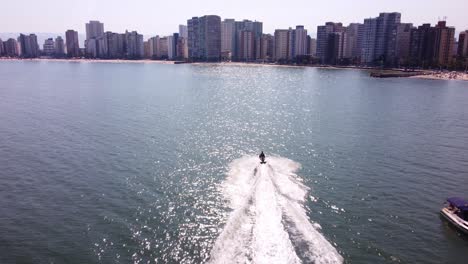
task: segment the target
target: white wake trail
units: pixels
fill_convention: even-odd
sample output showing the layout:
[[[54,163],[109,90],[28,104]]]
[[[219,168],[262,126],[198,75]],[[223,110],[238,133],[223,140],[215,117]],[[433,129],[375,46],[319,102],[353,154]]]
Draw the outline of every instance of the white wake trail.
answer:
[[[257,157],[244,157],[233,161],[230,165],[228,176],[222,187],[224,195],[228,199],[233,210],[223,230],[217,240],[211,252],[209,263],[327,263],[342,263],[343,259],[334,247],[325,238],[319,231],[319,225],[312,224],[308,219],[304,205],[309,189],[301,182],[301,178],[295,173],[301,166],[297,163],[285,158],[275,157],[267,159],[268,164],[260,165]]]

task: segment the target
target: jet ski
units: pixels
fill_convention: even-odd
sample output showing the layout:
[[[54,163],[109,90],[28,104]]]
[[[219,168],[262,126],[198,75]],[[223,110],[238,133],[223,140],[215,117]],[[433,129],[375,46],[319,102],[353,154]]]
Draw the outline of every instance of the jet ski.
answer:
[[[263,152],[263,150],[259,156],[261,162],[259,163],[262,164],[266,164],[265,158],[265,154]]]

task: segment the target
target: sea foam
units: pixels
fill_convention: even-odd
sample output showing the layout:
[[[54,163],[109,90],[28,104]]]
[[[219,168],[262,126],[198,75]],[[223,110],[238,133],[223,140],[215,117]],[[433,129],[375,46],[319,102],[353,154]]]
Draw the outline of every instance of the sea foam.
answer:
[[[301,165],[289,159],[278,157],[269,157],[266,164],[260,166],[258,158],[249,156],[235,160],[231,163],[227,178],[222,187],[222,191],[233,210],[227,221],[212,250],[209,263],[342,263],[343,259],[334,247],[319,231],[320,225],[311,222],[308,217],[304,206],[309,188],[302,183],[302,179],[295,173]]]

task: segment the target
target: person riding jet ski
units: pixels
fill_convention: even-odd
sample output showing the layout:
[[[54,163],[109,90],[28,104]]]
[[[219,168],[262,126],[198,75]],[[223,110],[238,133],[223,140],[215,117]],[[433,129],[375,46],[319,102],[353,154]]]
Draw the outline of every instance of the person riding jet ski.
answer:
[[[265,158],[265,153],[264,155],[263,150],[259,156],[260,160],[261,160],[261,164],[265,164],[266,163]]]

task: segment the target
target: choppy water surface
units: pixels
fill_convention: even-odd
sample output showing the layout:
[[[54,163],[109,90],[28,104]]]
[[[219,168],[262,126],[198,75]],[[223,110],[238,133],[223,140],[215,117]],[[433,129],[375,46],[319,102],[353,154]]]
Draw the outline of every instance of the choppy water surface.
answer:
[[[468,83],[455,81],[437,81],[410,79],[371,79],[363,71],[275,67],[204,65],[183,65],[42,62],[5,62],[0,63],[0,263],[372,263],[464,263],[468,257],[468,240],[440,219],[438,212],[446,196],[468,196]],[[262,150],[266,151],[268,164],[259,166],[256,156]]]

